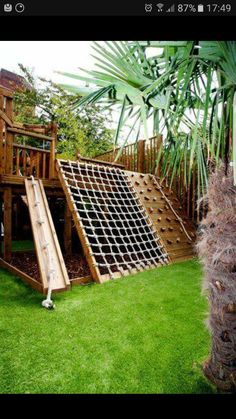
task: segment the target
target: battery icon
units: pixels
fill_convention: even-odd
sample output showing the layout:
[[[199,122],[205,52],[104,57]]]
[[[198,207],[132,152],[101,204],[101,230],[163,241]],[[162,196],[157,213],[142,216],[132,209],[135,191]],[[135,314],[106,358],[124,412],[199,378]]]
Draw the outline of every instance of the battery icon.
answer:
[[[203,4],[199,4],[198,7],[198,12],[204,12],[204,5]]]

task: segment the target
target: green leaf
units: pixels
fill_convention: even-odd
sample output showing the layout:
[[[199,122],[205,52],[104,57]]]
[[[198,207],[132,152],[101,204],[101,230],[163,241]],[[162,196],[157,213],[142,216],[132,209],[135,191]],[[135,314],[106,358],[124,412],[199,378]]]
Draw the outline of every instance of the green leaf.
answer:
[[[166,95],[162,94],[158,95],[154,96],[156,97],[151,98],[148,100],[149,104],[153,106],[155,108],[162,109],[166,109],[166,108],[168,101],[168,97]]]

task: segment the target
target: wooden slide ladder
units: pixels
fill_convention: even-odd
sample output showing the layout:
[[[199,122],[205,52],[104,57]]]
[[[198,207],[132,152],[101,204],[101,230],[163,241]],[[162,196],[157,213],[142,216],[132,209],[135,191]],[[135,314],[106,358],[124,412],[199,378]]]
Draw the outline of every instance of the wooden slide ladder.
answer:
[[[41,280],[45,294],[49,288],[53,291],[65,290],[70,288],[70,283],[69,279],[60,247],[48,204],[43,185],[41,180],[36,180],[32,177],[31,179],[25,179],[25,184],[28,204],[32,228],[35,246],[40,273]]]

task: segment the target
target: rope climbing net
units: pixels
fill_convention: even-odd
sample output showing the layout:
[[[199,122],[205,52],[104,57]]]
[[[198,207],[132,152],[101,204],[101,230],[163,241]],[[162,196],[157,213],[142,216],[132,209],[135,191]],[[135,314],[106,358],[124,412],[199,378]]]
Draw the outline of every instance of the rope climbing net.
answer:
[[[82,230],[87,238],[89,250],[88,255],[93,258],[94,265],[98,268],[100,275],[108,275],[112,278],[116,277],[115,272],[122,276],[135,270],[140,270],[166,263],[168,256],[153,227],[152,223],[136,193],[126,173],[120,169],[83,163],[61,160],[59,163],[60,171],[67,189]]]

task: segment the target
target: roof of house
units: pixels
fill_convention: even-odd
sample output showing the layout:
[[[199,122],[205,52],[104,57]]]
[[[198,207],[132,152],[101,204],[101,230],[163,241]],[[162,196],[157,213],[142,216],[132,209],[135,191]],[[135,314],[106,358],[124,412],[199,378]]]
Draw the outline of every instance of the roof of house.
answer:
[[[32,89],[31,85],[25,80],[25,78],[17,74],[12,72],[5,69],[1,69],[0,72],[0,85],[9,89],[14,92],[15,90],[19,88],[28,89]]]

